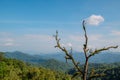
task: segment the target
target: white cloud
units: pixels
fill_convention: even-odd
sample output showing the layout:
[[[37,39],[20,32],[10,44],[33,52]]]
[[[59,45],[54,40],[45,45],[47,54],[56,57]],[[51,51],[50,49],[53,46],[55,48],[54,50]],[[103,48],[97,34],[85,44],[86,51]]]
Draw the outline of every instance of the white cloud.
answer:
[[[52,40],[54,38],[52,36],[46,35],[34,34],[28,34],[24,36],[24,38],[29,39],[35,40],[46,41]]]
[[[61,46],[65,47],[65,44],[62,43]]]
[[[86,19],[87,24],[94,26],[98,26],[100,23],[104,21],[104,18],[100,15],[92,15]]]
[[[7,47],[13,46],[15,45],[11,42],[8,42],[3,45]]]
[[[88,37],[88,48],[92,49],[96,49],[97,47],[97,49],[102,48],[106,46],[110,46],[113,45],[114,46],[116,44],[115,41],[119,42],[117,40],[119,39],[115,40],[112,40],[114,39],[104,36],[106,35],[96,34],[89,34]],[[83,51],[83,45],[85,42],[85,37],[84,36],[74,35],[70,35],[69,38],[66,39],[72,40],[71,41],[73,45],[72,46],[75,51]]]
[[[66,47],[72,47],[72,43],[68,43],[64,44],[62,42],[61,46],[68,48]]]
[[[120,36],[120,31],[115,30],[111,32],[111,34],[116,36]]]
[[[10,38],[6,38],[5,41],[6,42],[14,42],[14,39]]]
[[[0,49],[6,51],[17,50],[26,52],[30,52],[33,51],[37,53],[44,52],[42,53],[51,52],[55,51],[54,45],[55,47],[55,42],[53,36],[42,34],[44,35],[40,34],[25,34],[20,36],[15,36],[13,35],[0,37]]]
[[[69,36],[70,40],[78,42],[82,42],[81,41],[83,42],[85,39],[85,37],[83,36],[75,35],[71,35]],[[99,40],[104,36],[100,34],[90,34],[92,35],[88,35],[89,41],[94,41]]]
[[[54,38],[50,35],[42,34],[24,34],[26,35],[16,36],[12,35],[4,37],[1,37],[0,40],[1,44],[0,42],[0,50],[18,50],[26,52],[29,52],[34,51],[34,53],[51,53],[56,51],[58,50],[60,50],[53,47],[56,45]],[[119,42],[120,38],[119,37],[115,37],[114,41],[112,38],[106,37],[105,36],[107,35],[95,34],[90,34],[88,35],[89,39],[88,46],[90,48],[94,48],[92,49],[103,47],[107,45],[110,46],[108,45],[113,45],[119,43],[120,41]],[[64,37],[60,39],[63,39],[59,42],[61,42],[61,46],[63,46],[67,48],[69,50],[70,50],[70,46],[71,48],[72,46],[73,50],[78,51],[83,51],[83,45],[85,41],[84,36],[85,35],[80,35],[76,34],[78,35],[68,35],[68,37]],[[117,34],[120,32],[118,31],[114,31],[112,32]],[[120,44],[117,44],[119,45],[120,45]]]
[[[102,39],[103,35],[98,34],[94,34],[92,35],[88,35],[90,41],[96,41]]]
[[[77,42],[82,40],[83,42],[84,36],[75,35],[71,35],[69,36],[70,40],[74,41],[78,41]]]
[[[10,47],[15,46],[14,42],[16,41],[12,38],[7,37],[9,38],[6,37],[8,36],[3,36],[5,37],[1,37],[0,40],[1,45],[0,46],[3,47]]]
[[[70,43],[66,44],[70,47],[72,47],[72,44]]]
[[[30,50],[34,51],[38,53],[45,53],[49,52],[50,53],[54,51],[55,50],[54,46],[56,45],[54,40],[53,36],[42,34],[26,34],[22,36],[17,38],[16,43],[21,45],[16,48],[20,48],[18,49],[21,50],[29,52]]]

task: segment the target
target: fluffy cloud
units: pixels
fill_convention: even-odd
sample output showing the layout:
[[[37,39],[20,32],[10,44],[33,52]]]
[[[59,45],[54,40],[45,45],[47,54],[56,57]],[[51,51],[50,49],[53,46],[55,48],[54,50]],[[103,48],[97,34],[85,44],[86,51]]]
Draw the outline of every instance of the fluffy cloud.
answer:
[[[98,26],[100,23],[104,21],[104,18],[100,15],[92,15],[86,19],[87,24],[94,26]]]

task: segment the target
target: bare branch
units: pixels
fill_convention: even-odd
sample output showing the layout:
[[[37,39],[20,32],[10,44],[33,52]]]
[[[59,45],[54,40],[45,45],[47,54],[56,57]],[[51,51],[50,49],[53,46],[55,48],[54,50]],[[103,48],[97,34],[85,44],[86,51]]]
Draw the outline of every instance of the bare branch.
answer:
[[[103,73],[100,74],[95,74],[92,76],[90,76],[88,80],[92,80],[94,78],[102,77],[106,75]]]
[[[102,77],[106,75],[103,73],[99,73],[101,74],[96,73],[94,68],[93,68],[90,73],[90,75],[88,79],[88,80],[92,80],[94,78]]]
[[[94,73],[90,73],[93,74],[89,76],[88,73],[88,63],[89,65],[88,61],[90,57],[101,52],[102,51],[108,50],[112,48],[116,48],[119,46],[115,46],[105,47],[100,49],[96,49],[93,51],[92,49],[88,49],[88,38],[86,29],[85,24],[85,19],[82,24],[84,32],[85,42],[83,45],[83,49],[85,57],[85,61],[83,70],[80,69],[79,64],[80,63],[76,62],[72,55],[72,47],[70,51],[70,52],[64,47],[61,46],[60,42],[60,38],[58,38],[58,31],[56,31],[56,35],[54,36],[56,41],[57,46],[56,44],[55,48],[59,48],[61,50],[65,53],[65,58],[67,63],[67,60],[71,60],[74,66],[77,71],[75,75],[74,73],[74,76],[71,78],[73,78],[78,75],[81,75],[83,80],[91,80],[93,78],[100,77],[104,75],[105,74],[99,74],[92,72]],[[88,53],[88,50],[90,54],[86,54]]]
[[[72,79],[76,77],[76,76],[80,76],[81,73],[77,72],[73,74]]]
[[[95,51],[91,52],[91,54],[87,57],[89,58],[94,55],[100,53],[102,51],[108,50],[112,48],[118,48],[118,46],[112,46],[108,47],[100,49],[96,49]]]
[[[66,48],[61,46],[60,43],[60,38],[58,38],[58,31],[56,31],[56,35],[54,35],[57,45],[56,44],[55,48],[58,48],[64,52],[66,56],[65,55],[66,63],[68,59],[71,60],[75,67],[78,71],[79,72],[82,74],[83,77],[83,73],[78,64],[77,62],[76,64],[76,62],[71,54],[72,54],[72,49],[71,47],[71,52],[69,53]]]
[[[88,44],[88,39],[86,29],[85,25],[85,21],[83,21],[82,26],[83,24],[83,28],[85,35],[84,33],[85,39],[85,44],[83,46],[84,53],[86,61],[85,59],[85,62],[84,67],[84,71],[83,80],[86,80],[88,71],[88,59],[87,52],[90,50],[87,48]]]
[[[82,24],[83,25],[83,29],[85,33],[84,37],[85,35],[85,45],[84,43],[83,48],[85,55],[86,58],[87,56],[87,51],[88,51],[87,47],[88,43],[88,39],[86,30],[85,25],[85,19]]]

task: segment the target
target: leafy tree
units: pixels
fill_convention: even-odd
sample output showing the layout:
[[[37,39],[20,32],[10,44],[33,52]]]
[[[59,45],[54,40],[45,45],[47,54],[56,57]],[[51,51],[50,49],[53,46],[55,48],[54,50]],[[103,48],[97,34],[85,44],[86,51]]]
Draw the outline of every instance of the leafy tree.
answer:
[[[2,52],[0,52],[0,61],[1,61],[4,59],[3,55],[5,54]]]
[[[67,74],[63,74],[65,73],[55,71],[41,67],[37,67],[36,65],[36,67],[31,65],[27,65],[27,64],[21,61],[15,59],[11,59],[3,58],[5,57],[1,55],[2,59],[0,62],[0,80],[70,80],[71,76]]]
[[[71,60],[74,66],[77,71],[76,72],[73,76],[72,78],[77,77],[75,76],[79,76],[83,79],[81,80],[90,80],[94,78],[103,76],[105,74],[101,74],[95,73],[96,72],[92,69],[89,73],[88,70],[88,65],[89,63],[88,62],[90,58],[96,54],[98,54],[102,51],[108,50],[112,48],[116,48],[119,46],[112,46],[106,47],[99,49],[92,50],[88,48],[88,38],[86,29],[85,25],[85,21],[84,20],[82,24],[84,32],[85,42],[83,45],[83,49],[85,58],[85,62],[82,70],[79,66],[79,62],[76,62],[73,56],[72,55],[72,47],[70,53],[65,47],[61,46],[60,42],[60,38],[58,36],[58,31],[56,31],[56,35],[54,35],[56,42],[57,46],[56,44],[55,48],[58,48],[64,52],[66,56],[65,55],[66,62],[68,59]]]

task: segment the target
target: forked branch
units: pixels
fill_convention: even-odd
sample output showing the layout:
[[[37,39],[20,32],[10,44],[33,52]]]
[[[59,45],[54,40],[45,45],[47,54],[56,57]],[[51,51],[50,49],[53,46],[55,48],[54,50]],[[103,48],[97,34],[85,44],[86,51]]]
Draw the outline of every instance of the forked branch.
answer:
[[[54,35],[57,45],[56,44],[55,48],[58,48],[64,52],[66,56],[65,57],[66,61],[67,59],[71,60],[75,67],[76,70],[77,68],[78,73],[79,71],[82,76],[83,76],[83,73],[78,64],[74,59],[72,55],[71,56],[72,52],[72,48],[71,47],[71,52],[69,53],[66,48],[61,46],[60,43],[60,38],[58,38],[58,31],[56,31],[56,35]]]
[[[114,49],[119,47],[117,46],[110,46],[108,47],[104,48],[106,47],[99,49],[97,49],[92,52],[89,53],[91,54],[87,57],[89,58],[94,55],[100,53],[102,51],[108,50],[112,48],[114,48]]]
[[[96,54],[100,53],[102,51],[108,50],[112,48],[118,48],[118,46],[114,46],[106,47],[99,49],[95,49],[94,51],[90,51],[88,48],[88,38],[86,29],[85,25],[85,21],[84,20],[82,24],[84,32],[85,42],[83,45],[83,49],[85,57],[85,61],[84,65],[83,70],[81,70],[78,64],[78,61],[77,63],[71,54],[72,54],[72,49],[71,47],[71,52],[69,52],[66,48],[61,46],[60,42],[60,38],[58,38],[58,31],[56,31],[56,35],[54,35],[56,42],[57,46],[56,44],[55,48],[59,48],[61,50],[65,53],[65,58],[67,62],[68,59],[71,60],[74,66],[77,71],[73,76],[72,78],[73,78],[78,75],[81,75],[83,80],[91,80],[93,78],[100,77],[104,75],[102,74],[94,74],[90,76],[88,74],[88,62],[90,57],[95,55]],[[90,54],[87,54],[88,53]]]

